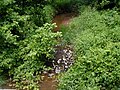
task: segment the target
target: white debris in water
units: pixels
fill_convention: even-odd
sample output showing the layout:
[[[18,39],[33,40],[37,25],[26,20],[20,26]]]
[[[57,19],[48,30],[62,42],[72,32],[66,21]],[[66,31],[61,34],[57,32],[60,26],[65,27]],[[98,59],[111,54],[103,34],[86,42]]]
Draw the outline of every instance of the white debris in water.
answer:
[[[70,54],[74,54],[73,53],[70,49],[69,52]]]
[[[66,59],[64,55],[63,54],[63,59],[65,62]]]
[[[66,53],[68,57],[68,58],[72,57],[72,54],[70,53]]]
[[[68,51],[65,49],[62,51],[65,53]]]
[[[58,47],[58,49],[56,49],[55,53],[56,57],[54,61],[53,60],[53,65],[55,73],[59,73],[67,70],[73,63],[73,54],[72,50],[68,47],[69,48],[62,48]]]
[[[44,70],[43,74],[47,74],[49,72],[45,71]]]
[[[68,67],[69,66],[65,66],[66,70]]]
[[[59,65],[61,61],[61,60],[60,58],[57,62]]]
[[[60,73],[61,71],[60,67],[58,65],[55,69],[55,73]]]
[[[54,77],[54,73],[51,73],[47,75],[52,78],[53,75]]]

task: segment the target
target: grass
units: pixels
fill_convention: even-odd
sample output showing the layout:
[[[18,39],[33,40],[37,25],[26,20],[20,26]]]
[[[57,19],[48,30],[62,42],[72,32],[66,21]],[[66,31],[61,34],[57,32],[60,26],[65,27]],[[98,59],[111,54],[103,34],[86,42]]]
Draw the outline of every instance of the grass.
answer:
[[[59,80],[60,81],[59,86],[59,90],[106,90],[118,90],[120,82],[120,16],[118,12],[114,10],[110,10],[99,12],[94,9],[92,9],[88,7],[88,8],[83,11],[79,17],[74,18],[68,27],[64,27],[62,28],[64,43],[73,45],[75,51],[76,57],[74,65],[65,73],[62,76]]]

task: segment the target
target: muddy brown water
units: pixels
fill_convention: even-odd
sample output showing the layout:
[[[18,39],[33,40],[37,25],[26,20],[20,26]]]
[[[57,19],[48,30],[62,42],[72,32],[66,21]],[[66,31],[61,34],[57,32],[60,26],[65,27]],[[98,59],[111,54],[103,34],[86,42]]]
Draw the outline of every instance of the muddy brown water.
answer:
[[[73,53],[71,52],[73,52],[71,48],[69,46],[67,47],[56,46],[55,59],[53,62],[53,70],[50,71],[52,72],[44,71],[43,73],[41,77],[42,77],[42,80],[40,84],[40,90],[57,90],[58,81],[57,79],[57,75],[61,72],[65,71],[72,65],[73,61],[73,56],[72,58]],[[76,16],[76,14],[74,13],[66,13],[64,14],[56,15],[53,20],[53,23],[56,23],[57,26],[54,30],[55,32],[60,30],[60,26],[63,25],[67,26],[72,18]],[[1,87],[0,86],[0,90],[10,89],[13,90],[11,89],[15,90],[15,89],[12,85],[11,87],[11,83],[8,81],[9,82]]]
[[[55,31],[59,31],[60,30],[60,26],[63,25],[67,26],[72,18],[78,15],[74,13],[66,13],[64,14],[60,14],[55,16],[53,20],[53,23],[56,23],[57,27],[53,30]]]
[[[53,72],[52,76],[49,76],[49,74],[52,74],[47,72],[45,73],[41,76],[42,78],[42,80],[40,84],[40,90],[57,90],[57,87],[58,81],[57,81],[55,73]]]
[[[58,82],[56,77],[57,75],[55,74],[58,74],[63,71],[66,71],[72,64],[73,63],[72,50],[70,47],[66,47],[62,48],[61,46],[57,46],[56,52],[55,55],[55,62],[54,60],[53,66],[54,70],[52,74],[54,75],[51,77],[49,77],[49,73],[45,72],[47,73],[47,75],[43,75],[44,79],[40,86],[41,86],[40,89],[41,90],[57,90],[57,88]],[[72,18],[76,16],[76,14],[74,13],[64,13],[66,14],[61,14],[54,17],[53,22],[54,23],[56,23],[57,27],[53,30],[56,32],[60,30],[61,25],[63,25],[67,26]],[[70,55],[67,55],[68,54]]]
[[[57,75],[62,72],[64,72],[74,63],[73,52],[72,48],[69,46],[64,47],[58,46],[56,47],[55,56],[55,61],[54,59],[52,64],[53,66],[53,70],[50,71],[52,72],[44,71],[42,76],[43,78],[43,79],[40,85],[40,90],[57,90],[58,80],[57,79]]]
[[[0,90],[16,90],[15,86],[15,82],[14,84],[9,78],[6,82],[6,84],[2,85],[1,87],[0,85]]]

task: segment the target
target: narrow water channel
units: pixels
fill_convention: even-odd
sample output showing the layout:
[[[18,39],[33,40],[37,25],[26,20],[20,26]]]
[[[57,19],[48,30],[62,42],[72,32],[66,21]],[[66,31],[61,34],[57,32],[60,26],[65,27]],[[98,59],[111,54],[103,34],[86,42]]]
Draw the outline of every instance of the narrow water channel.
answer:
[[[65,71],[72,65],[74,60],[73,59],[73,52],[71,47],[69,46],[57,46],[56,49],[55,56],[55,60],[53,60],[53,71],[49,73],[50,72],[44,72],[43,77],[44,78],[40,85],[40,90],[57,90],[58,81],[57,80],[57,76],[60,72],[64,72]],[[54,17],[53,22],[54,23],[56,23],[57,27],[53,30],[56,32],[60,30],[61,25],[63,25],[67,26],[72,18],[75,17],[76,14],[74,13],[67,13],[65,14],[61,14]]]
[[[56,47],[55,56],[55,61],[54,59],[52,63],[53,69],[54,70],[49,71],[45,71],[43,72],[41,78],[42,76],[42,80],[40,84],[40,90],[57,90],[58,80],[57,81],[57,76],[60,72],[64,72],[65,71],[72,65],[74,60],[73,59],[73,51],[71,47],[69,46],[56,46],[55,49]],[[63,25],[67,26],[70,21],[73,17],[75,17],[76,14],[74,13],[66,13],[64,14],[56,15],[53,20],[53,23],[56,23],[57,26],[58,27],[53,30],[56,32],[60,30],[60,26]],[[4,90],[7,89],[11,90],[15,90],[14,86],[10,86],[14,83],[11,84],[9,80],[8,83],[4,85],[1,88],[0,86],[0,90]]]
[[[67,26],[72,18],[76,16],[76,14],[74,13],[66,13],[64,14],[56,15],[53,20],[53,23],[56,23],[57,27],[53,30],[55,31],[59,31],[60,30],[60,26],[63,25]]]

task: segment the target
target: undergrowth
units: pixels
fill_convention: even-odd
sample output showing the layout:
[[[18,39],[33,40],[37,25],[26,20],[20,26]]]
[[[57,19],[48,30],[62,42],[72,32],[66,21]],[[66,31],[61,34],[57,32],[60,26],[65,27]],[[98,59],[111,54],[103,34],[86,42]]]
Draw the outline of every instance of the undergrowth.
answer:
[[[120,16],[119,12],[118,12],[114,10],[101,11],[101,12],[96,11],[95,9],[87,8],[81,14],[81,15],[73,19],[68,27],[63,27],[62,29],[63,33],[64,43],[70,44],[74,46],[76,57],[74,65],[65,73],[60,77],[59,82],[60,80],[59,86],[59,90],[118,90],[120,87]]]

